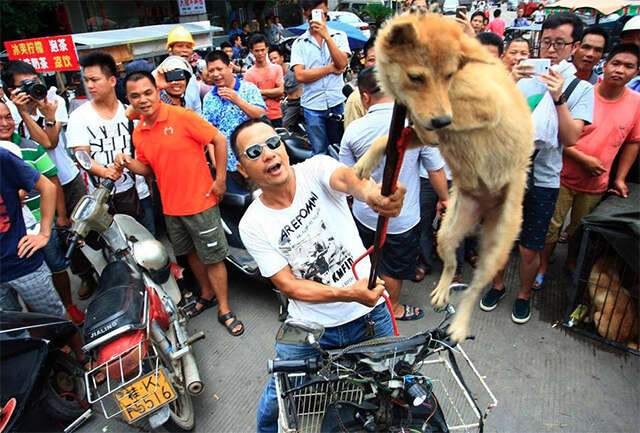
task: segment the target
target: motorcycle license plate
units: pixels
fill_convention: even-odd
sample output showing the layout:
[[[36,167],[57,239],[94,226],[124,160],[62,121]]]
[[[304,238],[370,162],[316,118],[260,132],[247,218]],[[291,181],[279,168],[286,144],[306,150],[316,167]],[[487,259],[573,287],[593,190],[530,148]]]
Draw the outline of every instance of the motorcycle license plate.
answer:
[[[115,393],[114,396],[128,422],[131,423],[176,399],[176,393],[171,385],[167,380],[163,370],[160,369],[155,372],[150,373]]]

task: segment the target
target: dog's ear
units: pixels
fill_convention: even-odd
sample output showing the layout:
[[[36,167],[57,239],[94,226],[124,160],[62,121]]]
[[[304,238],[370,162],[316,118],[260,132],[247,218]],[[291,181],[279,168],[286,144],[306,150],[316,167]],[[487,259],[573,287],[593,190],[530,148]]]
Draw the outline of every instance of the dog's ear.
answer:
[[[410,22],[400,22],[402,23],[393,24],[387,36],[386,41],[390,46],[396,46],[412,44],[416,42],[417,38],[417,34],[414,25]]]

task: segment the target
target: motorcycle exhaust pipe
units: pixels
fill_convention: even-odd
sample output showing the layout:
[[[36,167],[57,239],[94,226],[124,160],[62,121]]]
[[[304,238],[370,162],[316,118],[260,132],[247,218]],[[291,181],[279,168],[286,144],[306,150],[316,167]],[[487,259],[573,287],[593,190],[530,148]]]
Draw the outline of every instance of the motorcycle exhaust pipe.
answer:
[[[200,378],[200,377],[193,353],[190,351],[181,358],[184,378],[186,383],[187,389],[190,395],[195,396],[201,394],[204,389],[204,385]]]

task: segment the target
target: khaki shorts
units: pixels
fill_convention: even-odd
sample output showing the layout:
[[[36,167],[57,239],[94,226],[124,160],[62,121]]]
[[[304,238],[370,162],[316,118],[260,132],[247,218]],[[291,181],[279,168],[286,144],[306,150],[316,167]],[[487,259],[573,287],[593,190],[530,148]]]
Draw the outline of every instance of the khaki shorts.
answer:
[[[196,215],[176,216],[165,215],[165,220],[168,234],[173,246],[176,256],[187,254],[194,250],[202,263],[207,264],[213,264],[223,261],[228,253],[228,246],[222,225],[218,206],[214,206]]]
[[[575,191],[561,185],[559,191],[554,214],[549,225],[545,241],[548,244],[557,242],[559,237],[560,230],[569,211],[571,210],[571,221],[567,227],[566,231],[569,236],[573,236],[577,229],[581,224],[582,218],[590,214],[600,201],[603,195],[602,193],[598,194],[594,194]]]

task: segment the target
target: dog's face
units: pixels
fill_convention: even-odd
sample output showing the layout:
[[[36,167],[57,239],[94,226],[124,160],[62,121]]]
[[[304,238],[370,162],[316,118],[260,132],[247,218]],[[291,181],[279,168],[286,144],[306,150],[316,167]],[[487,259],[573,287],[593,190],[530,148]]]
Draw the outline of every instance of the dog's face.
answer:
[[[466,36],[454,21],[449,19],[427,14],[408,14],[393,18],[381,31],[376,41],[377,62],[379,77],[385,91],[407,106],[411,113],[414,122],[427,129],[437,129],[447,127],[454,119],[449,94],[450,89],[456,78],[457,74],[469,60],[486,60],[486,54],[477,41]]]

